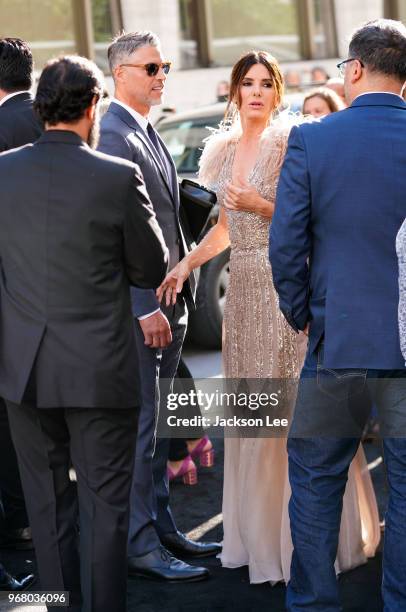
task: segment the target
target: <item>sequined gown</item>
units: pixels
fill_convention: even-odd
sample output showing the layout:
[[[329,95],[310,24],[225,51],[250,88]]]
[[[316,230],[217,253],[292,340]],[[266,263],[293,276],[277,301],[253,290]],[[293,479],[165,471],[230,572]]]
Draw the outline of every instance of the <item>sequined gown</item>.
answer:
[[[230,276],[226,299],[223,328],[223,361],[224,375],[228,378],[287,378],[298,377],[304,357],[306,340],[303,334],[297,336],[288,325],[278,307],[278,299],[272,281],[272,272],[268,258],[269,220],[252,213],[226,211],[231,245]],[[289,581],[292,548],[288,512],[290,489],[288,478],[286,439],[268,438],[243,439],[225,438],[225,449],[223,508],[224,543],[221,556],[222,566],[230,568],[248,565],[251,583]],[[363,450],[360,448],[351,466],[345,495],[336,570],[343,571],[366,562],[366,557],[374,555],[380,536],[378,512],[374,493]],[[267,201],[274,201],[280,168],[286,148],[288,133],[287,128],[271,128],[265,131],[261,141],[258,159],[248,180]],[[224,198],[226,184],[230,181],[238,135],[218,134],[210,138],[201,157],[200,181],[215,190],[221,206]]]
[[[402,353],[406,361],[406,219],[402,225],[397,235],[396,241],[396,245],[399,267],[399,306],[398,310],[399,332],[401,348]]]

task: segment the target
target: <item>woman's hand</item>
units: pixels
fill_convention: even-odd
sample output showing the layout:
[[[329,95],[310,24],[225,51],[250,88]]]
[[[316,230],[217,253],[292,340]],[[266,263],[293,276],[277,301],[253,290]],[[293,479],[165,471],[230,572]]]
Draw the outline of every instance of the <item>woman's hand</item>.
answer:
[[[185,281],[189,276],[192,271],[187,262],[187,258],[184,258],[170,271],[156,291],[157,298],[161,302],[165,294],[165,300],[166,306],[172,305],[176,304],[177,294],[181,292]]]
[[[251,185],[242,179],[238,179],[237,183],[229,183],[226,189],[226,196],[224,202],[225,207],[234,211],[256,212],[262,199],[257,190]]]
[[[252,212],[258,215],[268,218],[272,218],[274,211],[274,204],[264,199],[253,186],[242,179],[238,178],[236,183],[229,183],[226,189],[226,195],[224,201],[225,208],[234,211]]]

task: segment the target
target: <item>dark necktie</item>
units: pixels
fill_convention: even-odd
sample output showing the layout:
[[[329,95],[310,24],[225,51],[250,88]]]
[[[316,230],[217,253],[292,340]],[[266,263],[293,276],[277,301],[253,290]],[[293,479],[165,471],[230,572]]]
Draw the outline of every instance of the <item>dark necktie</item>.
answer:
[[[162,167],[165,175],[168,181],[168,176],[167,165],[164,152],[159,142],[156,132],[150,123],[148,123],[147,128],[147,132],[150,140],[161,162]]]

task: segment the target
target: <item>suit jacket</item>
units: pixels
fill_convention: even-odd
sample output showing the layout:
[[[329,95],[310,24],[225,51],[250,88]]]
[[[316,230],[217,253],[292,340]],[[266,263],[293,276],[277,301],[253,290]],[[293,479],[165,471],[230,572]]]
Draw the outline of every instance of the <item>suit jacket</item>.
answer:
[[[0,107],[0,153],[35,141],[40,135],[42,130],[38,120],[35,115],[32,107],[33,101],[32,97],[29,92],[23,92],[5,101]]]
[[[188,252],[189,248],[182,230],[179,217],[179,190],[176,169],[172,159],[164,143],[157,134],[161,146],[166,155],[171,167],[171,180],[168,181],[159,158],[153,146],[148,137],[130,113],[116,103],[112,102],[102,119],[99,150],[137,163],[141,169],[150,198],[169,250],[169,269],[175,266],[182,257]],[[133,315],[137,317],[147,314],[155,310],[160,306],[154,291],[145,291],[134,288],[132,292]],[[193,273],[185,284],[182,292],[189,307],[194,309],[195,279]]]
[[[270,255],[275,285],[280,299],[280,307],[293,328],[303,329],[310,320],[309,350],[313,351],[324,334],[324,366],[331,368],[397,369],[405,366],[400,350],[397,319],[398,299],[398,267],[395,246],[396,235],[406,215],[406,104],[398,95],[382,93],[370,93],[357,98],[348,109],[330,115],[318,122],[301,125],[292,129],[278,187],[275,212],[270,233]]]
[[[36,143],[3,154],[0,158],[0,182],[2,189],[0,208],[0,395],[13,402],[21,403],[29,379],[34,382],[36,404],[40,407],[128,407],[137,405],[137,388],[133,370],[138,366],[129,292],[130,283],[146,289],[161,283],[167,269],[167,250],[139,170],[134,164],[93,151],[74,132],[52,130],[44,133]]]

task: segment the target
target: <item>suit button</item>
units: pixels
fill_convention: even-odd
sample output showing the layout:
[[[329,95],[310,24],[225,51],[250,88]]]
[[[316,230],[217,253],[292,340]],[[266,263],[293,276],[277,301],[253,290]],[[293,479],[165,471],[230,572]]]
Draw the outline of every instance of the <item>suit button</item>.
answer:
[[[175,242],[177,242],[175,243],[179,245],[180,244],[180,240],[179,237],[178,237]]]

